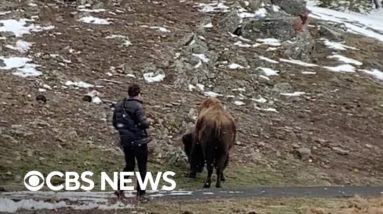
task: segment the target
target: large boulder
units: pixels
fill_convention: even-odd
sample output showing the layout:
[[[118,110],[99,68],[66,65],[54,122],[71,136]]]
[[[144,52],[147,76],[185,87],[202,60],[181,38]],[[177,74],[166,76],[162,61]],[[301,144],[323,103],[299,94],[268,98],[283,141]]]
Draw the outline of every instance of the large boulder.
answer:
[[[314,49],[314,41],[312,37],[308,31],[306,30],[307,31],[299,32],[297,36],[290,40],[283,43],[281,44],[283,45],[285,49],[284,54],[287,58],[290,58],[299,60],[307,62],[310,62],[311,60],[312,53]]]
[[[298,16],[305,13],[306,11],[306,1],[304,0],[271,0],[272,3],[279,6],[279,7],[287,13],[292,15],[294,16]]]
[[[296,18],[287,16],[285,17],[269,17],[261,19],[254,19],[247,22],[243,24],[241,31],[242,36],[249,39],[255,41],[260,38],[273,38],[278,39],[283,41],[288,40],[296,36],[296,33],[293,27],[294,22]]]
[[[218,26],[223,30],[232,33],[234,33],[240,25],[242,20],[240,16],[238,14],[237,10],[234,10],[229,13],[221,20],[219,21]]]

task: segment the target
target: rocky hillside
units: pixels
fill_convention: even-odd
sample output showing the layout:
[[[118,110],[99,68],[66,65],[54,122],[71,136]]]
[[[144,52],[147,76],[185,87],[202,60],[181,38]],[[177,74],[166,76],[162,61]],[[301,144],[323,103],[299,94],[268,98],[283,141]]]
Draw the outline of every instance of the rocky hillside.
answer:
[[[150,133],[154,139],[151,145],[151,163],[174,167],[181,172],[186,161],[178,138],[195,122],[197,104],[206,96],[218,96],[237,120],[239,135],[232,157],[231,167],[258,167],[249,176],[271,172],[282,177],[315,184],[382,184],[383,166],[381,159],[383,152],[383,80],[382,43],[383,31],[361,20],[348,19],[299,0],[200,1],[176,0],[161,1],[117,0],[112,1],[82,0],[75,2],[26,0],[21,2],[6,0],[0,6],[0,148],[0,182],[6,186],[19,183],[25,172],[36,168],[45,171],[57,170],[58,164],[65,169],[78,170],[104,167],[121,168],[122,162],[112,155],[122,158],[117,145],[117,136],[110,121],[113,103],[127,94],[128,84],[135,82],[142,85],[148,114],[153,124]]]

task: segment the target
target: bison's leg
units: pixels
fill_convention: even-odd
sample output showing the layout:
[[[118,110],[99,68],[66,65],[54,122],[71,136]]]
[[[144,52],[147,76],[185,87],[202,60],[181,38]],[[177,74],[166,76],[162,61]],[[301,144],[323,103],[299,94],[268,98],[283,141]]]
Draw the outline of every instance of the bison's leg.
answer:
[[[195,144],[193,143],[190,156],[190,172],[188,177],[191,178],[196,178],[197,171],[199,170],[199,163],[201,162],[201,158],[203,161],[203,157],[200,144]]]
[[[211,145],[206,145],[208,146],[204,147],[205,151],[203,152],[205,155],[206,162],[207,168],[207,177],[203,187],[206,188],[210,188],[211,184],[211,179],[213,171],[214,165],[214,150]]]
[[[229,158],[229,154],[227,154],[227,155],[223,169],[221,175],[221,181],[225,181],[225,177],[223,172],[226,168],[228,166]]]
[[[217,176],[216,187],[219,188],[221,187],[221,182],[223,178],[223,170],[224,170],[228,155],[225,151],[224,153],[219,154],[219,156],[217,156],[216,163],[216,172]]]

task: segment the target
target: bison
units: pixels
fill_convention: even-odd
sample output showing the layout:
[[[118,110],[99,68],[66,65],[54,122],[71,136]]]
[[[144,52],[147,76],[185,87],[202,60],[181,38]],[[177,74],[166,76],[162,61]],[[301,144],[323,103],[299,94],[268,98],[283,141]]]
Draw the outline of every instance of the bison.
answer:
[[[197,172],[201,172],[206,161],[207,171],[207,177],[203,188],[210,188],[213,169],[215,166],[217,177],[216,186],[217,188],[221,187],[221,181],[225,180],[223,173],[224,170],[228,164],[229,158],[229,152],[234,144],[236,137],[236,127],[234,118],[225,110],[223,105],[219,99],[212,97],[206,99],[201,103],[198,118],[194,129],[195,130],[183,136],[185,150],[191,150],[188,156],[190,161],[190,177],[195,177]],[[188,142],[192,142],[191,148],[187,145]]]

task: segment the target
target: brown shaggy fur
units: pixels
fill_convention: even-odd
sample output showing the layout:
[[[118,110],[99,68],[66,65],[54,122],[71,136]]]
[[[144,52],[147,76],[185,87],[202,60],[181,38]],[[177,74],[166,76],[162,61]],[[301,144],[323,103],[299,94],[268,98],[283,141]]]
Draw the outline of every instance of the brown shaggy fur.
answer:
[[[228,164],[229,152],[234,144],[236,137],[236,128],[234,118],[227,112],[219,99],[215,98],[206,98],[201,104],[201,105],[197,122],[195,129],[195,133],[194,146],[199,145],[201,146],[203,154],[207,164],[208,174],[204,187],[209,188],[211,183],[211,177],[213,169],[215,165],[217,176],[217,180],[216,187],[221,187],[220,181],[224,180],[223,171]]]

